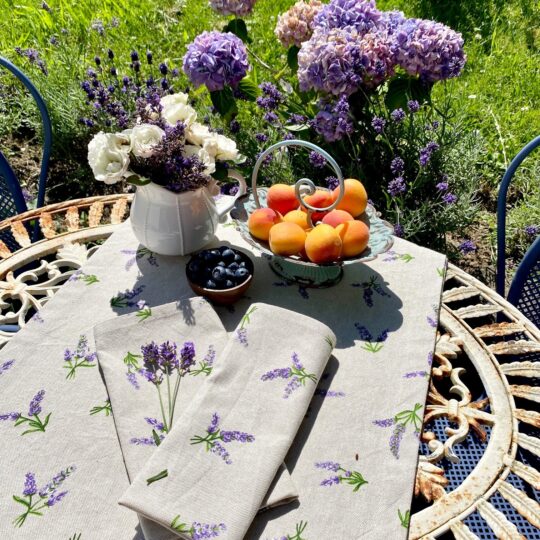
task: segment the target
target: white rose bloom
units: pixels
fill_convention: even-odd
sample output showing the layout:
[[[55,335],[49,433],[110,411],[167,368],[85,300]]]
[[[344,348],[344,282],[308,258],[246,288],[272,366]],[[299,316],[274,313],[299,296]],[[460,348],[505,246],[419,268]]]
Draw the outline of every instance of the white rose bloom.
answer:
[[[213,136],[209,129],[206,125],[195,122],[189,126],[186,132],[186,139],[189,143],[200,146],[203,146],[207,139]]]
[[[217,146],[217,152],[215,156],[218,160],[228,161],[229,160],[233,161],[239,159],[239,154],[236,143],[235,141],[223,135],[218,134],[214,134],[215,139]]]
[[[101,181],[107,184],[114,184],[121,180],[127,171],[129,164],[130,141],[129,136],[122,134],[106,133],[100,132],[91,140],[88,146],[88,161],[96,180]]]
[[[199,159],[205,166],[205,174],[210,175],[216,171],[215,162],[214,158],[209,153],[206,149],[198,146],[192,145],[184,145],[184,155],[188,157],[194,155],[196,155]]]
[[[178,93],[176,94],[168,95],[161,98],[160,103],[162,108],[161,115],[164,120],[171,125],[175,125],[179,120],[189,126],[196,120],[197,114],[195,110],[188,103],[188,95],[183,93]]]
[[[153,155],[154,149],[161,141],[165,133],[162,129],[157,126],[150,124],[140,124],[129,130],[125,130],[123,133],[130,136],[131,140],[131,150],[135,157],[147,158]]]

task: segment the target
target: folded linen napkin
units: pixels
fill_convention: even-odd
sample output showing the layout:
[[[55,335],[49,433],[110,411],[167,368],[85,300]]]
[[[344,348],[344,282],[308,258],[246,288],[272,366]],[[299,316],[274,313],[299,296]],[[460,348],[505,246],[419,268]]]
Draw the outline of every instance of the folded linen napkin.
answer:
[[[129,478],[134,478],[166,435],[176,424],[184,410],[198,393],[204,381],[210,376],[227,341],[227,334],[215,311],[204,299],[199,297],[152,308],[152,316],[142,322],[135,313],[121,316],[96,326],[94,332],[98,359],[107,388],[117,432]],[[261,504],[262,508],[276,507],[297,498],[297,491],[286,468],[282,466],[264,500]],[[147,538],[171,538],[171,532],[142,518],[141,525]]]
[[[299,428],[321,375],[336,342],[333,332],[322,323],[297,313],[263,304],[253,304],[229,340],[218,363],[173,430],[156,450],[119,502],[187,539],[221,536],[232,540],[243,538],[259,508]]]

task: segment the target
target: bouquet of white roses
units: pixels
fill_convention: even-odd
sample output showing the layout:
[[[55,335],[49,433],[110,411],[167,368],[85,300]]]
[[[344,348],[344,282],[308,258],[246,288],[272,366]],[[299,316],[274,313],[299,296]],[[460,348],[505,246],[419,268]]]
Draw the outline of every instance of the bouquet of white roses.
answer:
[[[124,179],[131,184],[142,185],[153,182],[177,193],[193,190],[208,185],[212,177],[220,180],[226,178],[228,169],[231,164],[242,162],[242,157],[238,151],[235,141],[212,130],[207,126],[197,122],[197,112],[188,102],[189,96],[184,92],[163,96],[157,106],[148,111],[145,123],[139,118],[133,127],[116,133],[98,132],[90,142],[88,148],[88,160],[96,180],[109,184],[114,184]]]

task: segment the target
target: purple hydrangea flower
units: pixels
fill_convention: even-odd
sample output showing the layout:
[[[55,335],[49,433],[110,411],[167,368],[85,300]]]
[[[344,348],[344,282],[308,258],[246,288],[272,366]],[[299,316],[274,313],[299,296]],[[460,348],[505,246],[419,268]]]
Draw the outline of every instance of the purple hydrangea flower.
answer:
[[[30,403],[29,408],[28,415],[30,416],[37,415],[41,413],[42,409],[40,404],[43,399],[45,394],[45,390],[40,390],[34,397]]]
[[[407,104],[407,106],[410,112],[415,113],[419,111],[420,107],[420,105],[418,101],[416,100],[409,100]]]
[[[459,251],[463,254],[468,254],[476,251],[477,247],[476,246],[472,240],[465,240],[465,241],[461,243],[458,247]]]
[[[354,28],[362,35],[377,29],[381,21],[382,14],[376,7],[374,0],[331,0],[315,17],[314,21],[315,26],[323,28],[327,30],[334,29]]]
[[[231,33],[222,33],[213,31],[200,34],[188,47],[183,63],[183,67],[186,74],[195,87],[205,84],[210,91],[218,91],[228,86],[235,86],[246,76],[249,66],[245,45],[238,37]]]
[[[466,56],[463,49],[463,41],[462,36],[445,25],[437,22],[418,19],[407,19],[395,30],[393,49],[397,60],[401,67],[411,75],[418,75],[423,79],[431,82],[458,76],[461,72],[466,61]]]
[[[213,9],[218,13],[225,16],[230,15],[234,15],[238,17],[242,17],[250,14],[257,0],[209,0],[210,6]]]

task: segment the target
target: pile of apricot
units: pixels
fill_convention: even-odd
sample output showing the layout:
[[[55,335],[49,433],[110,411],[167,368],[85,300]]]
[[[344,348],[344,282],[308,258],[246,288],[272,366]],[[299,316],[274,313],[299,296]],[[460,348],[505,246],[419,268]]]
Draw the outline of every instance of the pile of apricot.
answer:
[[[295,194],[294,186],[275,184],[267,191],[267,207],[255,210],[249,217],[248,224],[251,235],[258,239],[269,243],[271,251],[276,255],[285,256],[297,255],[314,263],[319,264],[333,262],[343,258],[354,257],[360,254],[366,249],[369,239],[369,227],[362,221],[356,219],[364,213],[367,206],[367,193],[361,182],[354,179],[345,179],[344,184],[344,195],[335,209],[328,212],[313,212],[311,218],[314,226],[310,227],[307,211],[300,206]],[[341,188],[339,186],[332,191],[318,189],[311,195],[305,197],[305,202],[316,208],[325,208],[331,206],[339,197]]]

